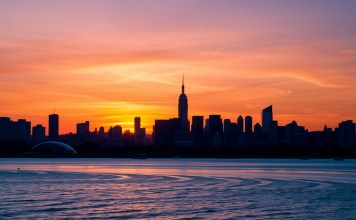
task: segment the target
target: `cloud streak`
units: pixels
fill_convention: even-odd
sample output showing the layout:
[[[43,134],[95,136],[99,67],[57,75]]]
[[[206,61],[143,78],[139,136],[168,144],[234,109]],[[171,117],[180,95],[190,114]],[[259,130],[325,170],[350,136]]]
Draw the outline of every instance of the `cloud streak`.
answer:
[[[144,123],[150,128],[156,118],[176,118],[178,96],[181,89],[181,73],[186,72],[186,91],[189,101],[189,116],[196,115],[222,114],[223,118],[236,119],[239,114],[253,116],[255,123],[260,121],[260,109],[273,103],[277,119],[283,124],[295,120],[313,130],[319,129],[319,124],[329,123],[335,127],[339,121],[354,117],[356,106],[356,73],[355,47],[356,31],[354,27],[356,16],[353,10],[356,6],[355,2],[331,2],[326,5],[323,1],[271,2],[190,1],[170,2],[165,1],[140,3],[115,1],[93,2],[26,1],[21,4],[16,2],[0,2],[0,91],[1,115],[27,119],[47,125],[47,116],[55,106],[61,116],[61,133],[74,132],[76,123],[90,120],[92,130],[102,125],[106,127],[120,123],[130,129],[134,116],[141,116]]]

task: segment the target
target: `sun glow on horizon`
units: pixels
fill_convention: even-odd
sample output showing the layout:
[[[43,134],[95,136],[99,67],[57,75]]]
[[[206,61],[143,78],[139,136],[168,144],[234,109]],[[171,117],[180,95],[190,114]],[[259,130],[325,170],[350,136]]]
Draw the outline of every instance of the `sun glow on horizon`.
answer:
[[[260,110],[273,104],[275,120],[282,126],[294,120],[310,130],[322,130],[325,123],[330,127],[337,127],[339,122],[348,119],[356,119],[356,42],[356,31],[351,24],[356,18],[353,10],[356,6],[355,2],[300,2],[228,2],[216,4],[217,1],[145,2],[139,7],[135,3],[115,1],[87,2],[32,1],[30,5],[13,2],[0,2],[0,9],[0,117],[10,117],[14,120],[23,118],[32,122],[32,126],[39,124],[48,127],[48,116],[55,108],[60,117],[60,134],[75,132],[77,123],[90,121],[90,130],[104,126],[106,131],[113,125],[122,125],[123,130],[132,129],[134,117],[139,116],[143,127],[151,134],[155,119],[178,118],[178,99],[181,87],[181,74],[185,72],[185,90],[188,97],[188,119],[195,115],[201,115],[205,118],[212,114],[219,114],[225,119],[236,121],[239,115],[253,117],[253,124],[261,121]]]

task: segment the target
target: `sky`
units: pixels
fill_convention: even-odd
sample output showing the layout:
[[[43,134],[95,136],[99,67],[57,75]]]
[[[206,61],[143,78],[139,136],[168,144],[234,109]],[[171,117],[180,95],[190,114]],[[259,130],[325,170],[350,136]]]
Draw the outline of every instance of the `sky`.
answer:
[[[225,0],[167,1],[118,1],[100,0],[22,1],[0,0],[0,117],[9,117],[13,120],[28,119],[34,126],[38,124],[48,127],[48,114],[59,113],[59,133],[76,132],[76,124],[90,121],[90,130],[104,126],[106,130],[111,126],[120,125],[125,129],[133,129],[134,117],[141,116],[141,126],[151,133],[154,120],[178,117],[178,99],[181,92],[182,74],[185,74],[185,89],[188,99],[188,117],[201,114],[205,118],[212,114],[219,114],[223,118],[236,122],[239,115],[253,117],[253,124],[261,122],[261,109],[273,105],[274,120],[278,120],[278,125],[286,125],[294,120],[311,131],[322,130],[325,124],[329,127],[338,127],[338,123],[345,120],[356,120],[356,1],[332,1],[326,0],[304,1],[229,1]]]

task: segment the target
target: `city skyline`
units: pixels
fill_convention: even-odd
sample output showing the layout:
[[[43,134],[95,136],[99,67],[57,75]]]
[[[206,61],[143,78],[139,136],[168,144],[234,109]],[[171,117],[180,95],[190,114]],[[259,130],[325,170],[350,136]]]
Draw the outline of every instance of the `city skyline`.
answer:
[[[179,93],[181,73],[185,73],[186,80],[185,89],[189,96],[189,116],[200,115],[207,119],[209,115],[220,114],[222,120],[250,116],[260,124],[260,111],[267,106],[274,105],[274,116],[282,126],[295,120],[311,131],[322,130],[324,124],[335,129],[340,121],[355,120],[356,104],[355,74],[356,64],[356,31],[353,27],[356,16],[353,10],[356,6],[355,1],[332,2],[318,1],[278,2],[256,2],[227,1],[218,4],[212,1],[142,3],[140,7],[134,2],[109,1],[101,2],[48,2],[42,1],[20,2],[0,1],[0,94],[0,117],[9,117],[13,120],[24,119],[47,127],[48,115],[53,114],[53,107],[60,116],[59,134],[75,132],[77,123],[90,120],[90,129],[120,125],[125,129],[134,130],[133,118],[140,115],[142,126],[147,128],[147,133],[151,133],[155,119],[165,119],[177,116],[176,100]]]
[[[59,133],[60,129],[58,115],[59,114],[50,114],[48,119],[47,124],[33,123],[48,129],[48,138],[54,140],[58,139],[58,135],[62,135],[71,133],[75,134],[84,135],[84,131],[92,132],[97,130],[99,128],[104,128],[105,131],[108,131],[116,126],[120,126],[124,131],[128,130],[136,135],[141,136],[135,132],[137,129],[136,124],[136,120],[138,120],[138,128],[140,128],[142,124],[146,125],[144,126],[145,131],[152,131],[147,133],[151,135],[153,131],[152,128],[155,124],[154,122],[151,126],[146,127],[147,123],[142,123],[141,120],[141,116],[137,115],[134,117],[132,122],[122,123],[111,123],[106,126],[100,125],[97,127],[90,127],[89,122],[83,123],[79,122],[75,124],[76,127],[74,131],[71,131],[67,133]],[[189,118],[188,105],[188,101],[186,93],[185,95],[184,82],[184,74],[183,76],[181,88],[181,93],[178,100],[178,115],[173,115],[167,118],[157,118],[153,120],[164,120],[177,118],[181,119],[183,124],[190,128],[187,129],[191,131],[192,122],[194,117],[202,117],[208,119],[210,116],[215,115],[222,116],[219,114],[209,114],[208,116],[200,115],[192,115],[190,120]],[[252,117],[249,115],[244,115],[245,119],[241,115],[237,116],[235,121],[233,118],[220,118],[224,121],[229,120],[228,124],[238,122],[235,124],[239,127],[236,128],[238,132],[245,132],[245,126],[243,125],[244,121],[247,118],[252,121],[249,126],[253,127],[257,124],[260,124],[263,128],[265,114],[269,114],[266,121],[266,125],[273,121],[273,116],[272,105],[271,105],[261,110],[260,109],[261,113],[260,117]],[[326,123],[324,125],[320,125],[320,129],[312,130],[306,129],[310,131],[322,131],[326,125],[327,126],[333,129],[338,128],[340,122],[338,122],[336,126],[333,127]],[[87,127],[84,130],[78,133],[78,126],[83,126]],[[268,126],[264,126],[262,133],[268,133]],[[285,126],[297,120],[293,120],[288,122],[285,124],[279,124]],[[51,128],[50,123],[54,123],[57,128]],[[131,125],[132,123],[133,127],[126,127],[123,125]],[[13,120],[11,117],[5,116],[1,116]],[[18,120],[29,120],[27,119],[19,118]],[[341,121],[347,121],[351,119],[345,119]],[[203,126],[206,126],[206,123],[203,123]],[[242,124],[238,121],[241,120]],[[187,123],[183,122],[186,121]]]
[[[0,218],[23,219],[222,219],[353,219],[356,193],[356,0],[267,0],[179,0],[174,1],[160,0],[0,0],[0,180]]]

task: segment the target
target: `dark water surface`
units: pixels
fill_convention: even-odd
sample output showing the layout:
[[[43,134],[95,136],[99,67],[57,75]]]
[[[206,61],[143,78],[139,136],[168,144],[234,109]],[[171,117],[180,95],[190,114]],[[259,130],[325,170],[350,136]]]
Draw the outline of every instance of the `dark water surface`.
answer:
[[[10,159],[0,159],[0,219],[89,219],[125,218],[130,219],[294,219],[356,219],[356,160],[335,161],[328,159],[322,159],[305,161],[294,159],[154,159],[143,160],[122,159]]]

